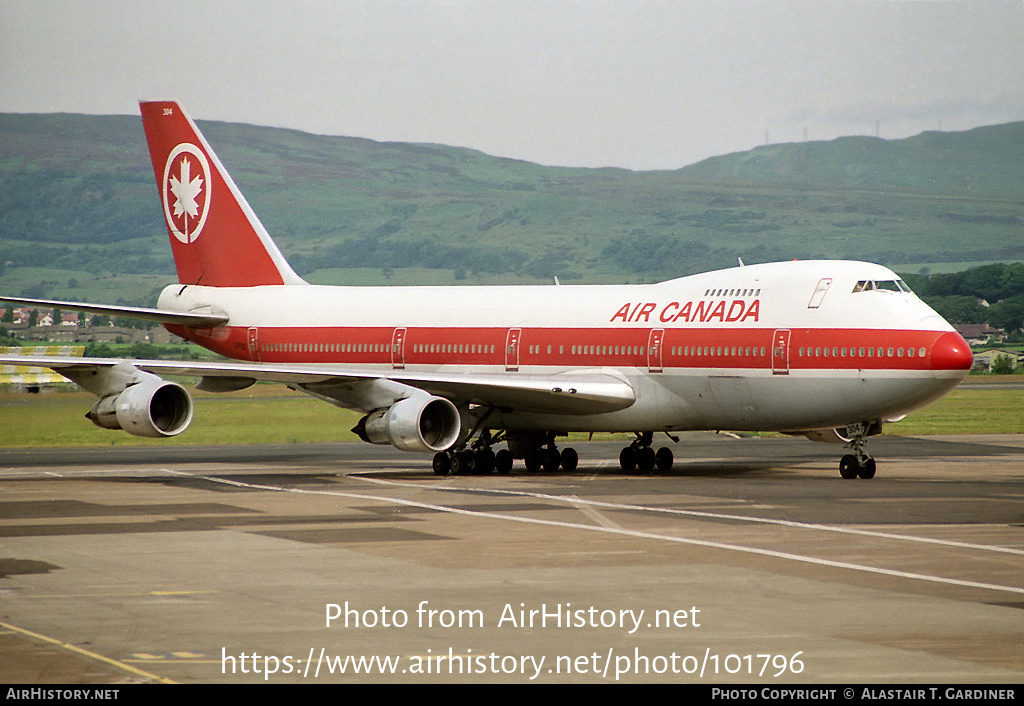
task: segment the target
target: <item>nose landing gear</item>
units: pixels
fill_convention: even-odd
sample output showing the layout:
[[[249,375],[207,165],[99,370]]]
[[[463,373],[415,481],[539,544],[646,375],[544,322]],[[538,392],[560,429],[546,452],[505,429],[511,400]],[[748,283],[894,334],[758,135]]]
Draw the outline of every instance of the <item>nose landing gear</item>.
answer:
[[[863,479],[870,479],[875,476],[876,468],[876,461],[862,449],[867,438],[873,430],[866,428],[861,424],[847,426],[847,432],[849,436],[849,440],[846,445],[853,453],[844,455],[840,461],[840,476],[845,479],[853,479],[859,477]]]
[[[865,456],[863,460],[852,454],[848,454],[843,456],[840,462],[840,473],[843,479],[853,479],[859,477],[865,479],[869,479],[874,477],[876,469],[876,463],[874,459],[869,456]]]

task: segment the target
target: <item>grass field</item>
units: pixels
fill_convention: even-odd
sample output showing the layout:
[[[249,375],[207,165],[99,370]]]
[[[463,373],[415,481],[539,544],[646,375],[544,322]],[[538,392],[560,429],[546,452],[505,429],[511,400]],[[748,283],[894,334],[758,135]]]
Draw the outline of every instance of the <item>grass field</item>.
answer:
[[[190,391],[195,401],[195,415],[190,429],[174,439],[146,439],[96,427],[84,417],[97,398],[82,391],[48,391],[41,394],[0,393],[0,447],[52,447],[83,446],[247,444],[264,443],[276,444],[340,442],[359,441],[350,430],[362,415],[355,412],[339,409],[278,385],[257,385],[242,392],[219,394]],[[902,422],[886,426],[886,434],[909,436],[952,434],[1024,433],[1024,389],[956,389],[937,403],[908,415]]]

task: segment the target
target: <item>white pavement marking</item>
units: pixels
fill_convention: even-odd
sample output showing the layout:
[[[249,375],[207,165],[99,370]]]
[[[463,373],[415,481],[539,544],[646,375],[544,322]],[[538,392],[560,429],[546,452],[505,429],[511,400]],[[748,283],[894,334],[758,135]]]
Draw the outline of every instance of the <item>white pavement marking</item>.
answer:
[[[819,558],[767,549],[626,529],[470,510],[386,496],[331,490],[314,490],[257,484],[168,470],[170,474],[202,479],[212,482],[249,489],[310,495],[321,495],[390,503],[467,516],[612,534],[720,549],[783,559],[816,565],[941,584],[1006,592],[1024,595],[1024,588],[928,575]],[[419,484],[397,483],[377,479],[359,478],[363,480],[386,486],[424,488]],[[563,498],[532,493],[519,493],[523,496],[547,499],[564,502]],[[828,530],[828,526],[772,521],[781,524]],[[732,517],[732,516],[686,511],[678,512],[702,516]],[[663,509],[621,505],[633,509],[663,512]],[[612,506],[616,504],[594,502],[595,505]],[[753,519],[735,515],[735,519]],[[897,539],[908,539],[898,535],[892,535]],[[515,491],[503,491],[513,496]],[[482,491],[493,494],[496,490]],[[359,476],[346,476],[353,479]]]

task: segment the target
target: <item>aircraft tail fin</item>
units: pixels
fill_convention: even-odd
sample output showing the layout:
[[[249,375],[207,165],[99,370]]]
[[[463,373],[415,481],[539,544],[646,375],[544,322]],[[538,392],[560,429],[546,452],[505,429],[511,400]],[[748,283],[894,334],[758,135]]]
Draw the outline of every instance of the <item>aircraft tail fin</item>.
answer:
[[[195,124],[175,101],[140,102],[143,123],[180,283],[230,287],[305,283],[289,265]]]

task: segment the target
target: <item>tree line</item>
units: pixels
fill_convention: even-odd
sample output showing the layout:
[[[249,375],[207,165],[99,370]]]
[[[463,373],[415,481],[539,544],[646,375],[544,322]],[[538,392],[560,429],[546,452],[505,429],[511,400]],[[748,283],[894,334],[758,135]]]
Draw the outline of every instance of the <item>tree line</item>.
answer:
[[[1015,339],[1024,340],[1024,262],[999,263],[977,267],[954,273],[903,275],[903,279],[927,303],[951,323],[983,323],[1013,334]]]

